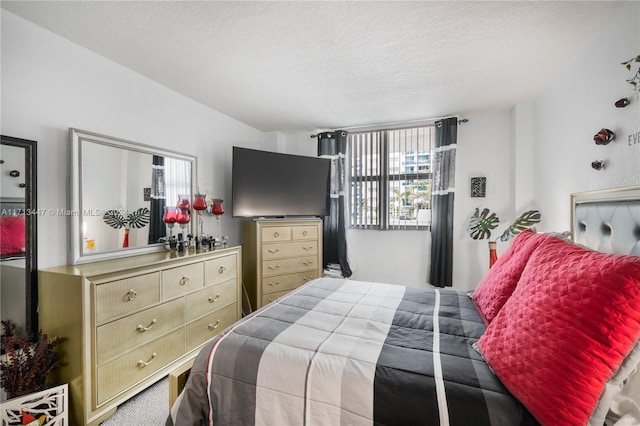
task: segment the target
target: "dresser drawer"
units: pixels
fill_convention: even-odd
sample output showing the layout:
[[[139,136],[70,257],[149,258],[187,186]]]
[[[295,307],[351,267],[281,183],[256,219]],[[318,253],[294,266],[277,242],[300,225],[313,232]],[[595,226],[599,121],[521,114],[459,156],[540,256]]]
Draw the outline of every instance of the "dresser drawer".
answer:
[[[223,283],[212,286],[205,287],[204,289],[186,296],[186,320],[190,321],[215,310],[228,304],[236,301],[237,295],[236,280],[232,279]]]
[[[165,300],[204,287],[204,262],[197,263],[173,268],[162,271],[162,296]]]
[[[317,255],[318,251],[318,246],[317,241],[300,241],[298,242],[287,242],[264,244],[262,246],[262,259],[265,260],[313,255]]]
[[[95,298],[96,302],[95,309],[96,321],[98,324],[115,317],[143,308],[160,301],[160,272],[155,272],[119,280],[96,285],[95,290],[96,293]]]
[[[214,259],[206,261],[206,285],[218,284],[234,278],[237,276],[237,254],[231,254],[233,255],[224,256]]]
[[[262,299],[262,303],[261,306],[264,306],[289,293],[289,291],[282,291],[280,292],[268,294],[263,295]]]
[[[208,315],[191,323],[186,326],[186,348],[187,352],[197,347],[214,337],[220,332],[231,325],[236,321],[236,304],[234,303]]]
[[[271,276],[317,269],[318,267],[318,260],[317,256],[306,256],[304,257],[283,259],[275,260],[263,261],[262,276]]]
[[[261,241],[264,242],[287,241],[291,240],[291,227],[287,226],[278,227],[272,226],[262,228],[261,233]]]
[[[262,282],[262,288],[263,294],[267,294],[285,291],[290,291],[309,281],[318,277],[318,271],[307,271],[307,272],[264,278]]]
[[[184,324],[184,299],[177,299],[104,325],[97,327],[96,342],[97,364],[99,365],[125,351],[132,348],[148,342]]]
[[[293,240],[318,240],[318,227],[314,225],[311,226],[294,226],[291,228],[292,236]]]
[[[136,349],[104,365],[97,368],[96,398],[98,406],[115,395],[179,358],[184,352],[184,344],[185,332],[183,327],[172,333]]]

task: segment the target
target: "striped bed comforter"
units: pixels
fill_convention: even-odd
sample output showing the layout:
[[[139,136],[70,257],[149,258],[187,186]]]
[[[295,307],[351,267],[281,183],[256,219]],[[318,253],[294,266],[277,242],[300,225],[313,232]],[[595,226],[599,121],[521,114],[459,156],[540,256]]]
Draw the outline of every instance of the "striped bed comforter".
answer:
[[[168,425],[344,425],[516,425],[531,423],[530,416],[494,375],[472,346],[486,328],[468,296],[451,290],[419,289],[393,285],[324,278],[320,278],[265,307],[232,326],[204,347],[193,366],[186,387],[173,407]]]

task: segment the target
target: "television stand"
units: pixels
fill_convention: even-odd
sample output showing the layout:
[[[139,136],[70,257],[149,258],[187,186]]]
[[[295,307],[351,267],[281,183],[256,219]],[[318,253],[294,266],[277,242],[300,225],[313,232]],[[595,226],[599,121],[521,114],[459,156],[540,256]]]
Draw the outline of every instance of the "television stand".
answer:
[[[243,277],[251,306],[255,310],[273,301],[305,283],[322,276],[323,259],[322,254],[322,235],[323,223],[321,219],[310,217],[295,219],[286,218],[282,219],[273,218],[248,220],[243,223],[243,236],[242,249]]]

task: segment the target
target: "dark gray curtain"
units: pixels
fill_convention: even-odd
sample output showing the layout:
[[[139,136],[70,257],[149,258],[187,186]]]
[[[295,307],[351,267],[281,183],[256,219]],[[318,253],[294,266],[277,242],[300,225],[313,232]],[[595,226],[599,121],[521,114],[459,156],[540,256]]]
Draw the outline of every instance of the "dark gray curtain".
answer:
[[[150,225],[148,240],[149,244],[157,243],[159,239],[166,236],[166,227],[163,221],[164,208],[166,204],[165,177],[164,176],[164,157],[154,155],[153,158],[151,191],[150,196]]]
[[[344,188],[345,184],[345,171],[344,167],[347,144],[347,131],[338,130],[331,132],[318,133],[318,156],[331,159],[331,174],[329,208],[329,215],[324,218],[323,247],[323,256],[324,266],[331,263],[340,265],[343,277],[350,277],[352,273],[347,258]]]
[[[431,250],[430,283],[438,287],[452,286],[453,252],[453,221],[455,166],[457,135],[457,117],[442,120],[436,123],[436,131],[434,155],[432,162],[432,171],[433,175],[432,194]]]

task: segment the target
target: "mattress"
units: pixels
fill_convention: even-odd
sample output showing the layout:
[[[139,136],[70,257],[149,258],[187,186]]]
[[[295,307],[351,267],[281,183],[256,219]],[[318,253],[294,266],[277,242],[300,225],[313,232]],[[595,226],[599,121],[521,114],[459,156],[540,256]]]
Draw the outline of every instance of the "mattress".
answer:
[[[485,325],[467,294],[445,289],[422,289],[393,285],[321,277],[238,322],[204,347],[195,362],[184,390],[174,405],[167,424],[300,425],[320,424],[377,425],[505,425],[536,424],[528,412],[505,388],[472,346],[485,331]]]

